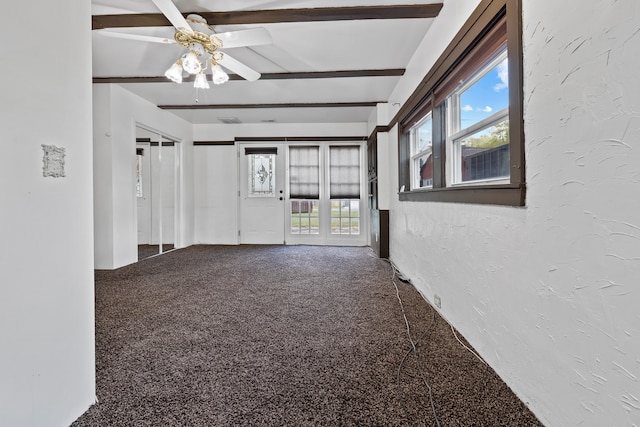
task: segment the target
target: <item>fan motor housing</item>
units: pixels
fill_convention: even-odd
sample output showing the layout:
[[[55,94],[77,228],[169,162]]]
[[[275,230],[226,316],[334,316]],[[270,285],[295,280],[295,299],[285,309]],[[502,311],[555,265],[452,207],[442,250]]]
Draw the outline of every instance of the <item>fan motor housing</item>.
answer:
[[[186,33],[178,30],[174,35],[175,41],[189,50],[192,43],[196,43],[202,46],[209,54],[213,55],[218,49],[222,48],[222,41],[214,35],[208,35],[201,32],[195,31],[191,34]]]

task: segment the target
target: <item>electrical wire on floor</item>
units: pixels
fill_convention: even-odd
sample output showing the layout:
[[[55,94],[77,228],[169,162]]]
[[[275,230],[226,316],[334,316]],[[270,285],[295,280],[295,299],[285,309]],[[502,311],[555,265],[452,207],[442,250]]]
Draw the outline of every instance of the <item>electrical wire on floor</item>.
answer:
[[[409,283],[408,279],[401,275],[399,270],[395,264],[389,260],[384,258],[379,258],[374,252],[372,248],[368,255],[374,258],[381,259],[389,263],[392,268],[392,282],[396,291],[396,296],[399,302],[406,327],[408,336],[411,346],[404,356],[399,365],[397,372],[397,383],[398,397],[406,412],[409,412],[401,392],[400,383],[401,370],[408,356],[413,353],[416,361],[416,366],[421,378],[429,393],[430,402],[434,418],[438,427],[440,427],[440,423],[435,409],[435,405],[433,400],[432,389],[427,381],[419,361],[419,356],[417,350],[418,345],[426,336],[435,322],[435,309],[429,304],[432,314],[431,322],[425,331],[418,339],[414,341],[411,335],[409,324],[395,279],[397,276],[401,281]],[[482,363],[486,366],[489,366],[479,355],[460,340],[452,324],[443,318],[449,324],[453,335],[460,345],[472,354]],[[426,402],[422,401],[423,405]]]
[[[432,389],[427,380],[420,362],[420,357],[417,348],[418,344],[423,340],[430,331],[435,321],[435,311],[432,307],[432,318],[430,324],[420,337],[415,342],[412,336],[410,327],[395,278],[399,276],[397,267],[394,264],[387,260],[392,267],[393,273],[392,280],[405,324],[408,338],[411,345],[410,349],[406,352],[398,367],[397,374],[397,387],[398,397],[407,413],[408,411],[401,390],[401,371],[407,358],[410,354],[414,355],[415,362],[419,375],[428,391],[429,397],[429,403],[437,426],[440,427],[440,422],[435,407],[433,396]]]
[[[467,350],[472,354],[481,362],[485,365],[488,366],[488,364],[475,352],[461,341],[458,336],[452,324],[448,322],[451,328],[453,334],[457,341]]]
[[[408,283],[409,281],[398,274],[399,270],[390,260],[378,257],[371,248],[368,255],[373,258],[380,259],[390,264],[393,272],[391,280],[396,292],[396,296],[398,300],[406,327],[408,336],[411,346],[405,354],[398,366],[396,377],[397,387],[397,397],[409,417],[409,410],[407,406],[401,390],[401,372],[405,362],[410,354],[414,354],[417,369],[422,380],[428,391],[430,401],[429,401],[437,426],[440,427],[440,423],[435,409],[435,405],[433,399],[432,389],[427,381],[421,366],[417,349],[418,345],[427,335],[430,331],[435,321],[435,311],[431,306],[432,316],[430,324],[418,339],[414,341],[411,335],[411,331],[402,300],[399,294],[399,289],[395,281],[396,275],[403,281]],[[426,407],[426,402],[420,397],[421,403]],[[431,424],[425,419],[426,425]]]
[[[463,347],[478,359],[482,363],[487,366],[489,366],[477,353],[461,341],[456,332],[454,327],[450,322],[443,318],[450,326],[453,334],[455,338],[461,345]],[[387,262],[391,265],[394,272],[394,277],[399,270],[397,268],[392,262],[387,259],[380,258],[371,250],[370,256],[376,258],[381,259]]]
[[[432,321],[421,337],[413,343],[411,348],[406,352],[398,367],[397,374],[397,390],[398,398],[408,414],[409,412],[401,392],[401,375],[402,369],[406,360],[410,354],[414,355],[416,367],[419,373],[420,377],[428,391],[429,397],[429,404],[431,407],[434,417],[438,426],[440,426],[439,420],[437,416],[433,399],[432,389],[427,380],[422,369],[417,350],[418,345],[428,333],[435,320],[435,314],[432,310]],[[426,406],[426,402],[421,398],[420,399],[421,403]],[[426,418],[424,422],[427,422]]]

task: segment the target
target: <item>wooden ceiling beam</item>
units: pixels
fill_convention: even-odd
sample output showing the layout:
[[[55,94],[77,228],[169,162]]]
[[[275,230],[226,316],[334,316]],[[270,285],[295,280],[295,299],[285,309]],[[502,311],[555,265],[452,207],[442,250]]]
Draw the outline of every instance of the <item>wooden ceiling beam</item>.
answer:
[[[311,72],[294,72],[272,73],[262,73],[260,80],[277,80],[310,79],[340,78],[363,77],[394,77],[404,75],[405,69],[383,69],[379,70],[347,70],[333,71]],[[171,81],[163,76],[152,76],[148,77],[97,77],[93,78],[93,83],[113,83],[117,84],[134,83],[171,83]],[[244,80],[239,75],[233,74],[229,74],[230,80]],[[186,82],[190,82],[194,80],[195,76],[189,76],[182,81]]]
[[[352,20],[436,18],[443,6],[443,2],[418,5],[368,6],[311,8],[301,9],[282,9],[249,11],[207,12],[192,12],[199,14],[212,25],[221,25],[240,24],[244,25],[299,22],[337,21]],[[171,24],[163,14],[157,13],[138,14],[92,15],[92,29],[135,27],[147,27],[170,26]],[[190,13],[184,13],[185,17]]]
[[[260,104],[205,104],[183,105],[158,105],[158,108],[168,110],[191,110],[214,109],[249,109],[272,108],[329,108],[362,107],[375,107],[378,103],[382,103],[386,101],[375,101],[371,102],[345,102],[323,103],[282,103]]]

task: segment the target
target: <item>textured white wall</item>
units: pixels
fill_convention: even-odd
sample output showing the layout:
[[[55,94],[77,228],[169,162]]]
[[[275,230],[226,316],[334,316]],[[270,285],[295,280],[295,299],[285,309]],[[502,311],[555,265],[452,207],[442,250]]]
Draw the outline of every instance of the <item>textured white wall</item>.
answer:
[[[391,258],[430,301],[436,293],[442,298],[442,312],[548,426],[640,426],[640,293],[637,288],[640,266],[640,82],[637,77],[640,66],[640,4],[635,0],[524,1],[524,82],[526,151],[528,194],[525,208],[516,208],[455,204],[398,202],[394,196],[391,217]],[[392,131],[390,143],[397,149],[397,138]]]
[[[102,230],[96,234],[96,255],[95,264],[97,269],[111,269],[120,267],[137,261],[137,223],[135,185],[135,157],[136,123],[164,133],[180,141],[176,146],[176,153],[182,161],[179,193],[183,199],[179,202],[178,235],[182,240],[176,242],[177,248],[193,244],[193,164],[192,125],[172,113],[162,110],[140,97],[129,92],[117,85],[104,85],[96,84],[94,88],[94,103],[95,115],[94,144],[96,153],[104,153],[110,156],[95,160],[103,164],[94,178],[95,198],[95,206],[104,206],[111,211],[107,214],[96,214],[96,230]],[[112,246],[110,256],[102,256],[108,252],[102,248]],[[109,120],[96,116],[107,111]]]
[[[92,178],[90,3],[71,0],[50,1],[34,0],[27,3],[3,2],[0,20],[2,77],[0,81],[0,119],[2,158],[0,173],[0,233],[2,244],[0,251],[0,426],[68,426],[95,401]],[[65,177],[43,177],[43,151],[40,144],[54,145],[65,149]],[[52,26],[52,17],[62,18]]]

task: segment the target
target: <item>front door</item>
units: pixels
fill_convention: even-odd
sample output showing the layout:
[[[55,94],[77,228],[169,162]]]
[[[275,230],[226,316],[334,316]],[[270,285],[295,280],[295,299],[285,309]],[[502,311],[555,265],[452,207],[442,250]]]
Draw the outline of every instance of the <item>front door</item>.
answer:
[[[239,243],[244,244],[283,244],[285,240],[285,156],[283,144],[247,144],[238,144],[239,150],[239,169],[240,173],[239,182],[239,210],[240,214],[239,235]]]

